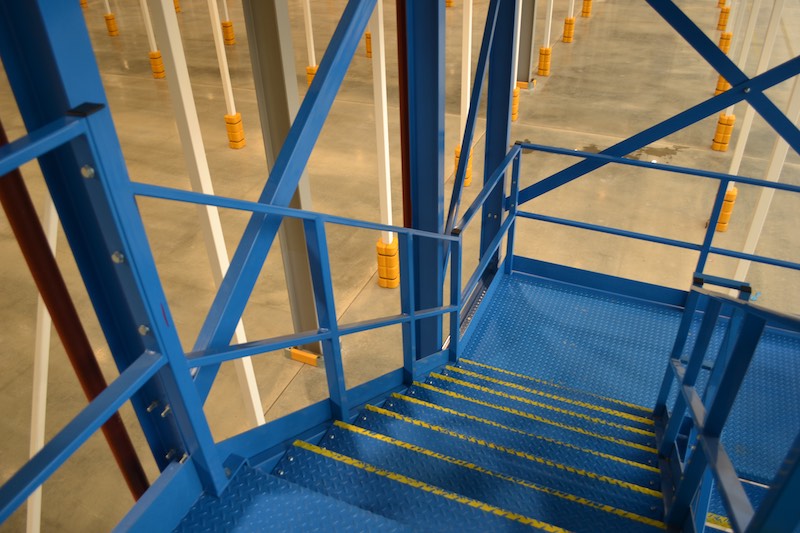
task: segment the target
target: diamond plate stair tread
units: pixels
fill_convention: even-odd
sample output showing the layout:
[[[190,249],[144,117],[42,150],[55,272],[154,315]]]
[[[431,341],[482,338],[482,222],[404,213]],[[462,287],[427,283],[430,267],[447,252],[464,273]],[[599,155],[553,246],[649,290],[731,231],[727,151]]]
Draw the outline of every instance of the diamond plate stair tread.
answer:
[[[475,329],[464,347],[463,356],[469,359],[571,387],[649,407],[654,405],[658,389],[680,320],[680,309],[545,280],[522,274],[513,274],[502,278],[491,298],[483,303],[485,310],[470,326]]]
[[[492,367],[468,359],[462,358],[457,366],[464,369],[502,380],[556,395],[563,396],[638,416],[652,417],[652,410],[646,407],[633,405],[614,398],[606,398],[589,392],[564,385],[562,385],[539,379],[534,376],[526,376],[509,370]]]
[[[468,397],[547,418],[554,421],[612,437],[626,440],[649,446],[655,446],[655,435],[652,429],[642,430],[652,434],[643,434],[636,431],[614,426],[604,418],[591,415],[584,415],[561,407],[551,406],[542,402],[537,402],[548,406],[546,407],[533,405],[524,401],[498,395],[496,391],[490,392],[476,389],[467,385],[439,378],[435,374],[431,374],[425,381],[427,384]],[[627,426],[627,424],[618,424],[622,426]],[[520,395],[512,395],[520,398]]]
[[[638,455],[638,451],[632,454],[627,450],[618,450],[620,454],[609,454],[590,447],[582,448],[572,441],[557,441],[539,434],[527,433],[511,426],[504,426],[495,420],[487,418],[482,422],[467,418],[463,413],[454,413],[442,412],[440,407],[410,403],[414,399],[404,400],[409,397],[392,397],[385,407],[387,410],[454,431],[471,438],[477,438],[525,453],[529,453],[561,464],[584,468],[598,474],[620,479],[646,487],[657,486],[660,481],[660,475],[655,466],[657,462],[655,453],[650,454],[647,458],[636,457],[631,461],[631,455]]]
[[[486,376],[479,372],[466,368],[461,368],[448,366],[438,373],[466,382],[489,388],[509,395],[516,396],[532,401],[600,419],[610,422],[647,430],[653,431],[654,425],[652,419],[640,412],[635,415],[608,407],[597,405],[593,398],[587,401],[573,397],[568,390],[563,389],[555,392],[538,390],[533,384],[522,385],[505,380],[500,377]]]
[[[339,500],[264,473],[257,469],[243,466],[220,498],[207,495],[202,496],[176,528],[175,532],[214,532],[291,531],[299,532],[318,531],[346,531],[405,532],[413,530],[395,521],[348,504]]]
[[[319,445],[383,469],[398,473],[423,482],[505,509],[574,531],[656,531],[656,528],[566,499],[532,489],[505,479],[498,478],[465,466],[455,464],[334,426]]]
[[[417,531],[470,532],[483,533],[487,531],[531,531],[532,527],[475,507],[428,492],[295,446],[287,452],[287,456],[277,465],[275,472],[282,472],[282,477],[295,483],[399,522]]]
[[[379,413],[370,411],[360,414],[355,425],[377,433],[466,461],[487,469],[524,480],[544,485],[563,492],[605,503],[621,509],[637,513],[656,519],[662,519],[660,494],[655,496],[590,477],[591,472],[585,475],[538,462],[467,440],[451,436]],[[589,465],[581,465],[578,469],[588,469]]]
[[[646,464],[655,458],[655,449],[643,449],[618,442],[614,442],[524,417],[520,415],[456,398],[417,386],[413,386],[407,392],[408,396],[460,412],[494,421],[506,426],[515,428],[530,433],[610,454]],[[420,418],[424,416],[425,420],[454,429],[462,433],[479,437],[483,437],[487,429],[484,425],[477,426],[469,420],[445,413],[425,410],[420,416],[413,413],[421,410],[416,406],[392,399],[385,404],[387,408],[412,417]],[[536,448],[539,444],[538,439],[531,438],[528,446],[524,447],[522,451]]]

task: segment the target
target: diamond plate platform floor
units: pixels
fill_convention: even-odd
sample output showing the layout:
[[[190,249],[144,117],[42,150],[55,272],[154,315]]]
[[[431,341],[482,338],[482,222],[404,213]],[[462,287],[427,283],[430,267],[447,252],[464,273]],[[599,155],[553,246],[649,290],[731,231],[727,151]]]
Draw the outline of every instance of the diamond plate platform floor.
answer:
[[[344,531],[407,532],[411,530],[397,522],[350,505],[342,501],[302,487],[245,465],[237,473],[220,498],[205,495],[200,498],[174,531],[180,533],[252,532],[256,531],[299,532],[322,530],[321,525],[328,531]]]
[[[474,372],[481,364],[497,367],[502,371],[480,370],[496,379],[524,384],[525,379],[509,375],[508,371],[554,384],[547,390],[555,394],[559,387],[579,389],[652,409],[681,317],[681,310],[674,308],[516,273],[502,278],[492,297],[484,303],[487,307],[470,326],[475,330],[464,349],[464,357],[472,362],[461,366]],[[764,484],[770,483],[800,427],[800,336],[769,328],[763,336],[723,433],[723,441],[740,476]],[[687,343],[686,355],[691,348],[701,320],[698,314]],[[710,353],[721,344],[723,319],[713,337]],[[697,385],[702,386],[708,373],[702,373]],[[713,355],[705,363],[713,364]]]

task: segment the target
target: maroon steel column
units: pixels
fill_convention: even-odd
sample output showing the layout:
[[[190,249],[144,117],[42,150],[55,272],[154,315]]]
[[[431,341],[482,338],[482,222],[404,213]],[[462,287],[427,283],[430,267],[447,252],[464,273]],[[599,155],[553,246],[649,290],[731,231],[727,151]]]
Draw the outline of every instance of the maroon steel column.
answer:
[[[105,380],[51,250],[25,184],[18,169],[0,178],[0,201],[39,291],[52,319],[53,324],[87,398],[91,401],[108,386]],[[116,413],[101,427],[119,467],[134,498],[138,500],[149,487],[149,483],[120,415]],[[8,144],[6,133],[0,121],[0,146]]]
[[[410,173],[409,120],[408,85],[407,23],[406,14],[406,0],[396,0],[396,13],[398,56],[399,107],[400,117],[401,159],[402,193],[403,221],[404,227],[411,227],[412,219],[412,212],[410,182]]]

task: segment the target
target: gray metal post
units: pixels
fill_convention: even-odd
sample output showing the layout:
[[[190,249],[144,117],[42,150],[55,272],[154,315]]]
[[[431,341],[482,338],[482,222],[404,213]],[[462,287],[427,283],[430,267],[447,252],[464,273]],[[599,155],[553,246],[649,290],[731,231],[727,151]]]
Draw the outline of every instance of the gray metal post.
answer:
[[[519,30],[520,33],[519,38],[516,82],[520,82],[529,83],[532,79],[536,47],[534,42],[535,34],[535,18],[536,0],[521,0],[521,22]]]
[[[288,133],[299,107],[299,100],[287,0],[242,0],[244,15],[268,168],[272,167]],[[318,326],[314,303],[313,288],[302,221],[286,219],[281,226],[279,237],[293,323],[295,331],[316,330]],[[291,208],[311,209],[310,183],[305,172],[290,204]],[[320,354],[321,350],[318,343],[303,345],[304,349]]]

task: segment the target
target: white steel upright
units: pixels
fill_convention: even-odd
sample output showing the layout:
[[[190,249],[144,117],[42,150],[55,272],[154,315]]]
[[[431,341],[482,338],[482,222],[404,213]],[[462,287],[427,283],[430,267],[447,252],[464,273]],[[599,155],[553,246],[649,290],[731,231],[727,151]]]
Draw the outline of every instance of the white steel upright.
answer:
[[[462,34],[461,47],[462,51],[461,72],[460,124],[459,135],[459,145],[465,131],[470,102],[472,58],[472,22],[473,0],[464,0],[463,4],[462,23]]]
[[[158,0],[149,0],[154,9],[157,30],[164,45],[165,59],[174,75],[168,77],[171,98],[188,172],[193,190],[207,194],[214,194],[199,123],[175,12],[172,7]],[[218,209],[212,206],[198,206],[199,213],[212,272],[215,283],[219,285],[229,267],[229,260],[224,241]],[[237,377],[239,381],[248,418],[258,426],[264,423],[263,409],[252,365],[251,358],[241,358],[234,361]],[[246,342],[244,327],[240,319],[234,336],[238,344]]]
[[[515,5],[514,37],[513,50],[513,63],[512,67],[513,71],[512,82],[512,87],[516,87],[518,80],[518,68],[519,56],[520,34],[521,20],[522,4],[522,0],[516,0]],[[529,75],[525,77],[529,79]]]
[[[384,31],[383,2],[378,0],[369,24],[372,37],[373,55],[372,61],[373,79],[373,92],[375,112],[376,136],[377,148],[380,218],[382,224],[392,225],[392,209],[388,117]],[[382,242],[387,245],[392,243],[394,236],[392,232],[385,231],[381,233]]]
[[[29,456],[32,457],[41,450],[44,445],[50,347],[51,329],[52,320],[40,294],[37,303],[36,327],[33,366],[33,386],[31,410],[31,426]],[[38,533],[41,527],[42,488],[40,485],[29,497],[27,501],[27,508],[26,529],[27,533]],[[53,200],[48,196],[44,215],[43,226],[48,243],[53,254],[55,256],[58,231],[58,219]]]
[[[764,72],[768,66],[777,36],[784,7],[785,0],[775,0],[773,5],[765,35],[764,42],[756,69],[756,74],[760,74]],[[746,108],[741,130],[735,146],[733,155],[729,169],[729,173],[734,175],[738,174],[743,156],[749,136],[755,114],[755,109],[745,102]],[[754,24],[756,18],[755,14],[749,23]],[[739,67],[743,69],[744,63],[740,62]],[[729,183],[729,189],[734,185]],[[732,111],[726,111],[729,115]],[[744,58],[746,61],[746,52]]]
[[[225,48],[217,2],[216,0],[208,0],[208,5],[211,22],[213,38],[215,46],[222,83],[225,102],[228,115],[235,115],[236,111],[229,68]],[[226,7],[226,21],[227,20],[227,5]]]
[[[553,12],[554,0],[547,0],[547,9],[544,42],[543,46],[550,49],[552,24]]]
[[[759,241],[775,190],[771,188],[762,188],[749,231],[742,252],[748,254],[753,254]],[[767,181],[778,182],[788,153],[788,143],[779,135],[774,144],[765,178]],[[794,81],[786,115],[792,123],[797,124],[800,117],[800,75]],[[733,279],[742,281],[746,279],[751,264],[749,260],[740,259]]]
[[[158,51],[157,45],[151,19],[150,14],[147,3],[147,0],[140,0],[140,5],[141,9],[147,37],[151,53],[152,52]]]
[[[313,32],[310,5],[310,0],[302,0],[302,5],[304,17],[304,25],[308,59],[308,65],[312,67],[317,66],[315,54]]]
[[[569,18],[574,18],[574,14],[575,0],[569,0],[568,15]]]

